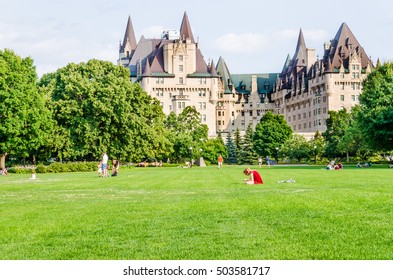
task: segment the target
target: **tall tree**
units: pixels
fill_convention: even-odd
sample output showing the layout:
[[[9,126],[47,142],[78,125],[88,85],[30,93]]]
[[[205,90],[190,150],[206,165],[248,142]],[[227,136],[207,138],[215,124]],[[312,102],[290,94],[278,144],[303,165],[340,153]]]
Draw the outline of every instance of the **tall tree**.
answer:
[[[373,150],[377,150],[388,151],[393,150],[393,62],[389,62],[378,67],[367,76],[363,83],[363,92],[360,96],[360,110],[358,116],[359,122],[362,124],[361,129],[366,141]]]
[[[283,145],[281,153],[285,154],[291,159],[295,159],[299,161],[299,163],[302,159],[309,158],[312,154],[312,149],[310,144],[303,135],[302,135],[295,133],[291,138],[287,140],[285,144]]]
[[[0,153],[1,157],[0,164],[4,168],[6,156],[10,154],[18,158],[32,157],[33,161],[38,154],[39,150],[47,140],[51,131],[51,121],[49,113],[45,106],[45,98],[39,92],[37,88],[37,74],[31,58],[22,58],[10,50],[0,50]]]
[[[255,151],[255,149],[253,143],[253,132],[251,124],[247,127],[245,134],[242,139],[240,143],[240,151],[238,156],[238,160],[239,164],[252,164],[257,160],[258,156],[258,155]]]
[[[351,115],[345,108],[338,111],[329,111],[329,116],[326,122],[327,128],[323,135],[327,143],[325,150],[325,156],[333,158],[338,157],[345,155],[345,151],[339,148],[343,146],[339,144],[343,141],[346,130],[347,130],[351,120]]]
[[[172,112],[165,118],[165,125],[170,135],[171,142],[174,143],[173,150],[168,156],[173,160],[178,162],[189,158],[191,153],[190,148],[192,148],[193,157],[199,155],[201,148],[204,152],[202,153],[206,156],[205,144],[208,137],[208,126],[200,123],[200,115],[194,107],[188,106],[177,116]]]
[[[232,134],[229,132],[228,131],[226,138],[226,145],[228,153],[228,155],[225,159],[225,162],[229,164],[233,164],[237,163],[237,156],[235,144],[233,139],[232,138]]]
[[[282,115],[278,115],[268,112],[261,118],[260,123],[257,124],[253,139],[255,148],[258,155],[263,156],[272,156],[276,154],[276,148],[281,146],[291,137],[292,133],[292,129],[287,123]]]
[[[51,74],[42,78],[40,85],[42,90],[51,96],[51,109],[58,128],[59,138],[66,140],[63,145],[56,143],[58,156],[62,158],[94,160],[100,158],[103,151],[107,152],[110,157],[122,160],[137,160],[147,157],[153,157],[162,152],[169,143],[164,136],[164,128],[163,123],[164,115],[158,102],[145,93],[138,84],[132,84],[129,79],[129,73],[124,67],[116,66],[111,63],[98,60],[91,60],[86,63],[75,64],[71,63]]]

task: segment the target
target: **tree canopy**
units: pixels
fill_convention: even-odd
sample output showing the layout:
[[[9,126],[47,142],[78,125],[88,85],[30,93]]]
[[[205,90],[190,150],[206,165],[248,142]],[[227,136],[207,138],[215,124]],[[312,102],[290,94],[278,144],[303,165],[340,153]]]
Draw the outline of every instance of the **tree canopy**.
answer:
[[[361,124],[360,128],[369,146],[375,150],[379,150],[386,151],[393,150],[393,61],[379,66],[367,76],[363,83],[363,92],[360,96],[360,109],[358,117]]]
[[[94,160],[100,158],[104,150],[113,158],[124,160],[138,160],[148,157],[155,157],[165,150],[165,146],[169,144],[163,133],[163,123],[164,115],[158,101],[146,94],[138,84],[132,84],[129,79],[129,73],[124,67],[116,66],[111,63],[98,60],[91,60],[86,63],[77,64],[71,63],[53,73],[43,77],[40,84],[41,90],[51,97],[50,107],[57,126],[58,137],[57,148],[57,156],[61,158]]]
[[[270,156],[275,155],[277,147],[281,147],[284,142],[291,137],[292,133],[292,129],[287,123],[282,115],[278,115],[268,112],[261,118],[260,123],[257,124],[253,138],[254,142],[254,146],[258,155],[263,156]]]
[[[10,50],[0,50],[0,153],[2,157],[2,165],[4,164],[5,156],[8,154],[23,158],[37,155],[37,152],[49,137],[51,126],[51,122],[49,113],[45,106],[45,99],[39,92],[37,88],[37,76],[33,60],[28,57],[23,59]]]

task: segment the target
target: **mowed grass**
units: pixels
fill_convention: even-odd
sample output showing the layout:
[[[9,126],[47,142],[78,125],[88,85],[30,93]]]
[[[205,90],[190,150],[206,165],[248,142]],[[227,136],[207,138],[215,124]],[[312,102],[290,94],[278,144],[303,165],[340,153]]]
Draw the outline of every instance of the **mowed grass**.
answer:
[[[214,166],[202,168],[137,168],[121,171],[118,177],[99,179],[95,173],[38,174],[35,181],[29,179],[29,175],[0,176],[0,258],[23,260],[108,260],[181,260],[253,260],[257,259],[290,260],[296,259],[305,260],[351,259],[360,260],[393,260],[393,169],[372,167],[367,169],[346,168],[341,171],[328,171],[318,167],[272,167],[259,169],[266,184],[253,186],[243,184],[242,166],[226,166],[220,171]],[[290,178],[295,179],[294,183],[276,183]]]

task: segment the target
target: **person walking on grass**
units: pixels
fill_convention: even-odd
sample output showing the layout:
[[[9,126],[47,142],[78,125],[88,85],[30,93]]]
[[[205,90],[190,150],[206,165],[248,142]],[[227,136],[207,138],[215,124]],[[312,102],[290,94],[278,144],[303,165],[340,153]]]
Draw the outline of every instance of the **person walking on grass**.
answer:
[[[222,156],[220,155],[219,154],[218,161],[218,169],[221,169],[222,168],[223,160]]]
[[[242,172],[246,175],[251,177],[248,179],[244,179],[245,183],[249,185],[258,184],[263,184],[263,181],[261,175],[255,170],[249,169],[251,168],[247,168]]]

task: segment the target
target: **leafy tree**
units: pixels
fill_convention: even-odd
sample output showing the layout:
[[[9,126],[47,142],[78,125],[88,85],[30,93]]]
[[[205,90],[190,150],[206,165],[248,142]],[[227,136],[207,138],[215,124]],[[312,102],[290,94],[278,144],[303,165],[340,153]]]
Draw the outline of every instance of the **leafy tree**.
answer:
[[[202,153],[206,156],[206,151],[204,142],[208,137],[208,126],[200,123],[200,113],[193,107],[188,106],[177,116],[173,111],[165,118],[165,127],[167,128],[171,142],[174,143],[173,150],[168,156],[173,160],[178,162],[184,159],[188,159],[190,156],[190,147],[192,147],[192,151],[194,156],[198,155],[201,148],[204,152]]]
[[[325,140],[320,132],[317,130],[314,135],[313,140],[312,138],[311,144],[313,152],[312,152],[314,157],[315,163],[316,161],[318,156],[323,154],[325,150],[325,146],[326,144]]]
[[[378,67],[366,77],[363,83],[363,92],[360,96],[360,110],[358,115],[359,123],[361,123],[361,130],[369,147],[375,150],[388,151],[393,150],[393,62],[389,62]]]
[[[209,139],[205,142],[204,157],[205,160],[211,163],[217,163],[219,155],[221,155],[225,159],[228,155],[228,151],[225,145],[224,144],[222,139],[220,135],[219,135],[215,138],[211,138]]]
[[[3,168],[5,164],[5,158],[9,154],[19,158],[32,157],[33,162],[38,155],[40,149],[48,139],[51,131],[52,124],[49,113],[45,106],[45,98],[39,92],[37,88],[37,74],[31,58],[22,58],[9,49],[4,51],[0,50],[0,151],[1,159],[0,164]]]
[[[270,112],[267,112],[261,119],[256,128],[253,138],[255,148],[257,153],[261,156],[268,156],[275,155],[277,147],[281,147],[285,142],[287,140],[291,137],[292,133],[292,129],[287,123],[282,115],[277,115]]]
[[[138,160],[148,157],[156,157],[163,154],[170,144],[165,137],[163,121],[164,115],[158,101],[152,98],[137,84],[132,84],[129,79],[129,73],[124,67],[116,66],[111,63],[97,60],[91,60],[86,63],[77,64],[71,63],[51,74],[42,78],[40,84],[42,91],[51,96],[51,110],[57,125],[58,141],[55,142],[57,156],[61,158],[80,159],[86,159],[91,160],[101,158],[102,152],[106,151],[110,156],[123,160]]]
[[[234,141],[230,132],[228,132],[226,138],[226,145],[228,153],[228,155],[225,159],[225,162],[229,164],[233,164],[237,163],[237,156],[236,149]]]
[[[367,156],[371,155],[372,151],[367,145],[365,139],[362,134],[362,130],[361,129],[362,125],[359,121],[357,116],[359,113],[359,106],[355,106],[351,111],[351,118],[348,126],[342,138],[337,147],[339,151],[345,152],[347,155],[347,162],[349,162],[349,155],[355,155],[359,158],[366,160]]]
[[[240,151],[238,157],[239,164],[252,164],[255,162],[258,157],[258,155],[255,151],[253,143],[253,132],[251,124],[247,127],[245,134],[242,139],[240,143]]]
[[[347,130],[351,120],[351,115],[345,108],[338,111],[329,111],[329,116],[326,122],[327,128],[323,135],[327,143],[325,150],[325,155],[332,158],[339,157],[343,156],[346,152],[340,148],[344,146],[340,144],[343,140],[346,130]]]
[[[303,135],[302,135],[295,133],[291,138],[287,140],[285,144],[283,145],[282,149],[286,150],[281,152],[286,154],[290,159],[296,159],[300,162],[302,159],[309,158],[312,153],[312,150],[310,144]]]

